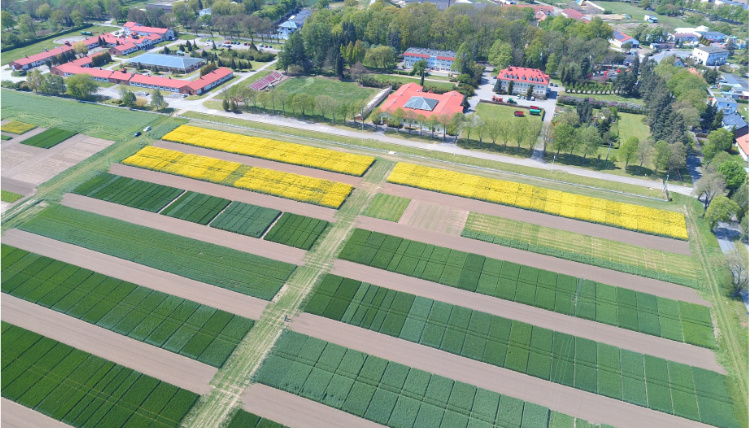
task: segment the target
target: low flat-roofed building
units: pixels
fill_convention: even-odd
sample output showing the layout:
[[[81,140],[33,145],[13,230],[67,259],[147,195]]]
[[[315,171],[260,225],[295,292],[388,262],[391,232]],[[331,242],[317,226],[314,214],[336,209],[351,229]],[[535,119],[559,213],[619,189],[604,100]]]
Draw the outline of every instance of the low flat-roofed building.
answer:
[[[130,64],[140,64],[144,67],[149,69],[155,67],[159,70],[181,73],[188,73],[199,68],[204,64],[204,60],[201,58],[186,57],[160,54],[150,53],[146,53],[135,58],[125,61]]]
[[[45,64],[46,61],[56,56],[73,51],[74,51],[73,47],[67,44],[54,48],[53,49],[45,50],[39,53],[12,61],[9,64],[11,70],[26,70],[40,66]]]
[[[710,45],[712,46],[698,46],[693,49],[692,55],[700,61],[703,65],[712,66],[720,65],[724,64],[727,60],[729,53],[726,49]]]
[[[431,49],[410,47],[404,54],[404,68],[413,68],[414,64],[420,60],[426,60],[428,69],[443,71],[450,71],[452,67],[455,57],[455,52],[451,51],[444,51]]]

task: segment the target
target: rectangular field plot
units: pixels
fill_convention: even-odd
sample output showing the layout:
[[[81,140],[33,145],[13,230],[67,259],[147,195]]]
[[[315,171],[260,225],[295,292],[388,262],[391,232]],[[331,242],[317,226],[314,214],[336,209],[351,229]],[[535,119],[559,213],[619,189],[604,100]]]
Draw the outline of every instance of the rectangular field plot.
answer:
[[[2,396],[74,427],[95,426],[110,427],[135,426],[177,427],[198,398],[197,394],[174,386],[138,372],[13,325],[2,322]]]
[[[239,409],[231,419],[227,427],[228,428],[287,428],[285,426],[240,409]]]
[[[106,173],[102,173],[78,187],[72,192],[77,194],[152,212],[158,212],[180,195],[184,190]]]
[[[327,221],[299,215],[290,213],[284,213],[263,239],[287,245],[305,250],[309,250],[319,237],[323,234],[330,224]]]
[[[709,348],[715,347],[713,328],[708,307],[672,300],[527,266],[365,230],[356,229],[341,252],[339,258],[373,267],[511,301],[669,339]]]
[[[4,125],[0,128],[3,132],[7,132],[15,134],[23,134],[38,127],[35,125],[22,122],[15,120],[13,120],[8,123]]]
[[[265,232],[281,213],[277,210],[240,202],[234,201],[220,214],[210,224],[211,227],[257,238],[261,237]]]
[[[381,219],[389,221],[398,222],[411,200],[410,199],[393,195],[378,193],[364,211],[363,215],[370,217]]]
[[[296,267],[295,265],[250,254],[217,245],[156,230],[103,216],[60,206],[53,206],[37,214],[33,219],[22,225],[21,229],[154,268],[258,298],[270,300],[284,284]]]
[[[76,135],[76,132],[66,130],[58,128],[51,128],[21,142],[21,144],[47,149],[48,149]]]
[[[305,311],[310,313],[465,357],[579,389],[710,424],[718,423],[717,419],[697,412],[699,398],[692,379],[692,373],[698,370],[710,381],[714,392],[709,394],[710,398],[719,402],[727,396],[726,378],[722,375],[666,360],[625,350],[608,345],[457,306],[332,275],[326,275],[308,302]],[[622,398],[621,391],[623,379],[647,385],[647,394],[645,389],[631,391]],[[645,372],[629,369],[632,358],[645,362]],[[679,401],[679,413],[671,408],[672,396],[675,403]]]
[[[188,191],[162,211],[161,214],[203,225],[210,223],[221,211],[229,205],[231,201],[223,198]]]
[[[432,427],[501,426],[534,427],[547,426],[552,413],[546,408],[419,370],[291,331],[285,331],[256,374],[257,382],[301,396],[377,423],[393,427]],[[507,411],[503,406],[504,401],[512,402],[512,412],[518,412],[517,424],[508,424]],[[573,420],[582,426],[587,421]]]
[[[2,292],[59,312],[98,326],[196,360],[219,369],[253,325],[254,321],[204,305],[156,291],[19,249],[3,245]]]

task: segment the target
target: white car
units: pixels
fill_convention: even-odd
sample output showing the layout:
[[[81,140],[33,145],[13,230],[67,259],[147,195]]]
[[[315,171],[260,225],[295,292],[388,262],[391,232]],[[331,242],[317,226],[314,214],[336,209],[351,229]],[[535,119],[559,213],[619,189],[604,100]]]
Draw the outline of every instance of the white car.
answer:
[[[142,131],[146,132],[150,131],[152,129],[151,126],[148,126]]]

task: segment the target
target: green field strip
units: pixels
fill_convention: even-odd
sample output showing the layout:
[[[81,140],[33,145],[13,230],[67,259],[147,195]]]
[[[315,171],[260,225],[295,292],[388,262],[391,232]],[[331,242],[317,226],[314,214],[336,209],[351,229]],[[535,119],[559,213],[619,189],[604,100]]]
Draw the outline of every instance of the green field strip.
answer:
[[[21,142],[21,144],[47,149],[51,148],[77,134],[76,132],[66,130],[58,128],[50,128]]]
[[[361,229],[356,229],[339,255],[341,259],[457,288],[614,326],[707,348],[715,348],[715,340],[709,307],[658,297],[648,294],[501,260]]]
[[[327,221],[286,212],[277,221],[262,239],[306,250],[310,250],[319,237],[327,230],[330,225]]]
[[[1,194],[0,200],[4,202],[11,203],[13,203],[20,199],[24,197],[23,195],[8,191],[4,190],[2,190],[0,194]]]
[[[113,427],[134,426],[177,427],[197,400],[198,395],[130,369],[13,325],[2,322],[2,396],[57,420],[76,427],[99,426]]]
[[[228,424],[227,428],[287,428],[286,426],[245,411],[241,409],[238,409]]]
[[[22,230],[130,261],[219,287],[266,300],[271,300],[295,269],[295,265],[270,259],[193,239],[156,230],[107,217],[62,206],[54,206],[41,211],[32,219],[21,226]]]
[[[689,256],[646,248],[610,240],[485,214],[471,212],[462,233],[463,237],[489,242],[504,246],[570,260],[636,275],[697,288],[702,278],[695,266],[693,258]]]
[[[256,238],[260,238],[268,229],[278,217],[282,213],[277,210],[258,206],[241,202],[233,201],[210,223],[211,227]]]
[[[135,208],[151,212],[158,212],[184,192],[183,190],[139,180],[106,173],[102,173],[78,187],[72,192],[80,195]]]
[[[365,216],[371,217],[394,222],[398,222],[411,200],[410,199],[393,195],[378,193],[362,213]]]
[[[9,140],[13,139],[11,138],[13,137],[2,134],[0,134],[0,139],[4,140],[3,141]]]
[[[291,331],[285,331],[255,376],[257,382],[309,399],[380,424],[392,427],[487,427],[496,426],[531,427],[562,426],[558,422],[570,420],[578,426],[596,426],[569,416],[556,413],[544,407],[446,378]]]
[[[698,372],[709,380],[714,392],[708,396],[720,406],[734,406],[728,397],[727,378],[717,373],[651,356],[624,350],[613,346],[461,307],[416,296],[333,275],[326,275],[307,303],[306,312],[377,332],[578,389],[717,426],[738,426],[735,420],[702,415],[697,411],[699,398],[691,376]],[[624,398],[620,395],[624,377],[647,388],[630,390]],[[359,320],[345,315],[365,311],[372,317]],[[636,359],[644,370],[631,370],[630,362]],[[369,301],[361,296],[384,294],[383,298]],[[679,413],[671,406],[672,401],[679,401]],[[367,320],[385,320],[381,324]],[[626,361],[619,357],[627,354]]]
[[[222,198],[190,191],[188,191],[160,212],[160,214],[203,225],[208,224],[226,208],[232,201]]]
[[[20,249],[3,245],[2,280],[2,292],[132,338],[179,354],[215,367],[220,368],[255,323],[251,320],[204,305],[156,291]]]

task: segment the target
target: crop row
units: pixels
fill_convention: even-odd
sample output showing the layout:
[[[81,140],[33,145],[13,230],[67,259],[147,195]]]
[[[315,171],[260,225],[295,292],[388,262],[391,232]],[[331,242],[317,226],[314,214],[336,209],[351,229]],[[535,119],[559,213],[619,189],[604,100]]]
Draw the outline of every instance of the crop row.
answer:
[[[82,184],[75,189],[73,193],[151,212],[158,212],[184,192],[183,190],[139,180],[105,173],[103,173]]]
[[[23,250],[2,245],[2,292],[135,339],[199,361],[220,368],[242,339],[253,326],[253,321],[204,305],[156,291]]]
[[[243,410],[239,409],[234,415],[230,421],[227,428],[287,428],[285,426],[261,417]]]
[[[41,148],[48,149],[76,135],[76,132],[66,130],[58,128],[50,128],[21,142],[22,144]]]
[[[258,382],[292,393],[380,424],[400,428],[419,427],[488,427],[495,426],[518,427],[546,427],[558,419],[557,414],[544,407],[443,377],[287,330],[279,339],[271,354],[266,358],[256,376]]]
[[[434,168],[405,163],[398,163],[388,178],[389,182],[443,193],[532,210],[574,219],[603,224],[650,234],[660,235],[684,240],[688,239],[685,216],[680,213],[613,201],[543,188],[530,185]]]
[[[339,209],[354,187],[347,184],[264,168],[246,166],[239,163],[221,160],[204,156],[194,155],[152,146],[147,146],[134,155],[123,160],[124,164],[240,188],[298,201]]]
[[[164,136],[164,140],[173,141],[185,144],[213,149],[291,164],[311,167],[356,176],[362,176],[376,159],[374,157],[354,154],[274,140],[265,138],[248,136],[187,125],[183,125]]]
[[[112,427],[133,426],[176,427],[198,399],[198,395],[130,369],[13,325],[2,322],[2,396],[13,401],[75,427],[94,426]]]
[[[328,227],[330,223],[326,221],[322,220],[290,213],[284,213],[274,226],[263,239],[299,248],[309,250],[319,237]]]
[[[269,301],[283,285],[295,269],[295,265],[254,255],[202,241],[168,233],[123,221],[62,206],[53,206],[42,211],[20,227],[24,230],[34,233],[178,275]]]
[[[715,347],[712,323],[708,307],[664,298],[620,287],[612,286],[527,266],[369,231],[356,229],[338,257],[354,262],[470,291],[632,330],[652,335],[705,347]]]
[[[736,423],[722,415],[733,411],[724,376],[714,372],[673,362],[489,314],[332,275],[326,275],[305,308],[307,312],[416,343],[546,380],[690,419],[720,426],[732,426]]]

